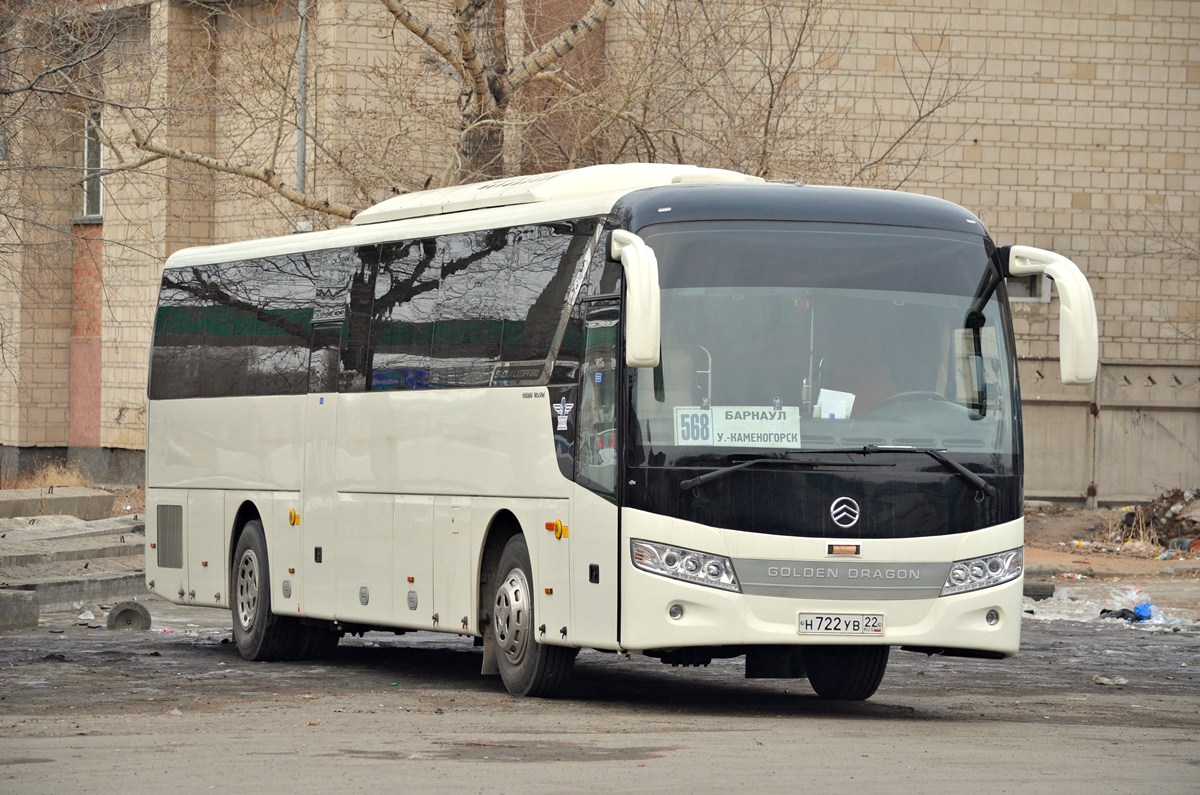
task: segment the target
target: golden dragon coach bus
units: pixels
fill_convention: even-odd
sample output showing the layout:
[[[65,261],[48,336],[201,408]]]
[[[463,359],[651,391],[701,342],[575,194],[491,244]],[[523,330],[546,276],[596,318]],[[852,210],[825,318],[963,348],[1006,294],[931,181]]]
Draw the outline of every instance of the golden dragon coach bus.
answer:
[[[475,636],[486,673],[498,673],[513,694],[549,696],[561,691],[579,648],[643,654],[683,666],[744,655],[747,677],[806,677],[822,698],[863,699],[876,692],[892,648],[1000,658],[1019,646],[1023,546],[1021,414],[1005,277],[1047,273],[1060,295],[1061,375],[1070,384],[1094,379],[1098,336],[1092,295],[1077,266],[1057,254],[1020,246],[998,248],[972,213],[939,199],[894,192],[767,183],[737,172],[629,163],[405,194],[366,210],[342,229],[178,251],[163,269],[149,380],[147,465],[147,580],[152,591],[172,602],[231,609],[237,647],[250,660],[293,659],[327,653],[345,632],[429,630]]]

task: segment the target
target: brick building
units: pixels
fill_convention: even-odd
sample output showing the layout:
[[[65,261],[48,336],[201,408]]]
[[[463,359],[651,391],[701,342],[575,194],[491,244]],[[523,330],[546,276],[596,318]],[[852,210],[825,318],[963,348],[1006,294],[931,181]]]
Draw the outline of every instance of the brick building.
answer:
[[[1125,501],[1200,482],[1200,5],[1186,1],[986,2],[965,11],[922,0],[831,4],[802,54],[812,68],[768,97],[787,100],[768,141],[771,167],[749,158],[749,138],[730,137],[731,120],[759,121],[760,106],[736,105],[759,92],[750,59],[739,60],[724,92],[673,108],[677,87],[648,66],[646,42],[676,35],[677,52],[654,56],[678,64],[693,3],[619,0],[603,28],[571,57],[593,103],[539,89],[511,108],[509,120],[529,134],[505,148],[508,171],[540,171],[566,164],[654,156],[736,168],[765,168],[768,177],[894,185],[958,202],[978,213],[999,244],[1018,242],[1056,250],[1074,258],[1093,282],[1101,328],[1101,374],[1095,386],[1064,388],[1056,381],[1056,305],[1045,284],[1022,285],[1029,298],[1014,305],[1025,411],[1028,497]],[[140,479],[146,366],[159,266],[182,247],[340,224],[339,218],[285,201],[263,181],[135,148],[128,119],[115,104],[82,104],[38,110],[0,129],[0,198],[15,221],[0,230],[0,267],[7,279],[0,301],[0,476],[56,456],[77,462],[103,483]],[[126,0],[102,5],[120,27],[97,80],[105,97],[133,108],[134,124],[167,148],[205,154],[226,165],[261,169],[307,194],[358,209],[394,193],[453,181],[460,91],[453,75],[375,0],[201,3],[178,0]],[[562,27],[561,17],[587,9],[589,1],[509,3],[509,50],[526,53]],[[617,130],[587,137],[579,128],[607,131],[602,110],[618,90],[640,93],[642,127],[627,146]],[[769,6],[784,38],[801,27],[802,0],[730,0],[718,5],[737,20]],[[953,97],[911,136],[905,132],[946,91]],[[411,5],[431,20],[445,20],[444,4],[428,0]],[[892,158],[884,169],[854,169],[885,154]],[[841,149],[812,147],[812,137],[836,138]],[[760,27],[746,41],[767,46]],[[301,149],[296,125],[309,133]]]

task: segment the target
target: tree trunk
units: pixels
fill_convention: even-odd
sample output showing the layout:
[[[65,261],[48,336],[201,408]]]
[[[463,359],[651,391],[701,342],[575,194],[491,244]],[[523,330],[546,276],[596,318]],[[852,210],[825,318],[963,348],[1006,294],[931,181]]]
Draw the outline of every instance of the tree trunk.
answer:
[[[486,96],[474,96],[474,91],[464,95],[463,130],[459,144],[459,182],[463,183],[504,177],[504,144],[503,121],[509,97],[503,94],[497,78],[506,74],[508,67],[505,34],[507,0],[492,0],[476,6],[475,13],[463,23],[485,77],[488,89]]]

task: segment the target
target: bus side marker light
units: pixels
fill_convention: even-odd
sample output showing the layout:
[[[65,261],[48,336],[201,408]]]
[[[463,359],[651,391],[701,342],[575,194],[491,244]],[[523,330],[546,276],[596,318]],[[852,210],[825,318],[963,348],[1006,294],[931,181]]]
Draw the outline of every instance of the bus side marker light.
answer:
[[[569,528],[559,520],[555,520],[554,522],[545,522],[545,528],[546,530],[555,534],[555,538],[560,540],[569,537]]]
[[[415,579],[411,576],[406,577],[406,581],[410,584],[414,583]]]
[[[289,510],[289,522],[291,526],[296,526],[300,524],[300,514],[294,509]]]
[[[208,565],[208,561],[206,560],[202,560],[201,562],[201,566],[203,567],[207,567]]]
[[[551,588],[547,587],[546,589],[545,587],[545,594],[548,595],[553,595],[553,588]]]
[[[295,574],[295,568],[293,567],[289,567],[288,569],[288,573],[291,574]]]

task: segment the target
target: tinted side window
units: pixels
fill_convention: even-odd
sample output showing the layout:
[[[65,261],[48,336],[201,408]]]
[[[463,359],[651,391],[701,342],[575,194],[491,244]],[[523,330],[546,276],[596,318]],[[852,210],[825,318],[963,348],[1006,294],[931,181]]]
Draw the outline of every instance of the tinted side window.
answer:
[[[150,386],[151,399],[304,393],[306,387],[308,359],[307,346],[312,308],[312,280],[302,260],[275,258],[169,270],[164,273],[156,324]]]
[[[252,342],[247,351],[248,381],[246,395],[279,395],[302,394],[307,391],[309,352],[308,347],[315,289],[313,273],[306,255],[298,254],[246,262],[240,270],[245,273],[246,299],[254,314],[254,328]]]
[[[545,383],[549,374],[544,370],[553,352],[565,345],[577,351],[566,359],[578,362],[578,336],[567,341],[570,310],[583,275],[578,272],[591,242],[595,219],[585,219],[577,222],[563,222],[524,227],[515,230],[515,252],[512,285],[506,308],[501,356],[509,370],[508,383]]]
[[[325,250],[304,255],[315,285],[308,367],[308,389],[310,393],[338,391],[344,345],[343,335],[349,322],[349,286],[354,269],[341,250]],[[347,267],[341,269],[338,262],[347,261]]]
[[[487,386],[491,381],[493,369],[500,357],[501,345],[502,316],[509,287],[511,265],[508,229],[442,236],[437,240],[439,268],[441,281],[436,308],[431,358],[430,387]]]
[[[200,382],[199,397],[221,397],[249,394],[250,363],[256,322],[256,307],[249,301],[255,285],[246,278],[254,269],[243,262],[210,266],[201,269],[195,286],[204,307],[204,343],[200,366]]]
[[[336,389],[342,392],[354,392],[367,390],[372,367],[374,326],[372,315],[372,306],[379,261],[379,250],[377,246],[370,245],[357,248],[333,249],[314,253],[313,267],[318,273],[313,339],[310,345],[310,381],[327,382],[336,369]],[[340,345],[335,363],[330,360],[334,342]]]
[[[292,394],[337,390],[343,392],[461,386],[575,383],[582,345],[581,324],[570,320],[571,306],[585,279],[581,269],[598,219],[583,219],[343,249],[324,250],[203,267],[172,269],[164,274],[152,359],[150,397],[155,399],[209,396]]]
[[[437,240],[430,239],[387,244],[381,247],[379,271],[374,290],[373,319],[375,326],[372,390],[417,389],[428,387],[434,311],[440,279],[440,271],[437,265]]]
[[[307,377],[307,347],[313,290],[311,279],[303,273],[303,260],[281,257],[241,261],[198,269],[198,278],[192,284],[204,308],[204,342],[200,368],[200,396],[299,394],[305,390]]]
[[[199,269],[171,269],[164,272],[156,315],[149,384],[149,398],[154,399],[178,399],[195,397],[199,395],[200,365],[204,341],[204,311],[197,287],[200,276]]]
[[[611,250],[611,230],[621,228],[619,219],[609,218],[604,223],[604,230],[588,264],[587,282],[584,294],[590,296],[618,294],[621,290],[623,273],[620,262],[611,260],[608,255]]]

